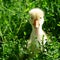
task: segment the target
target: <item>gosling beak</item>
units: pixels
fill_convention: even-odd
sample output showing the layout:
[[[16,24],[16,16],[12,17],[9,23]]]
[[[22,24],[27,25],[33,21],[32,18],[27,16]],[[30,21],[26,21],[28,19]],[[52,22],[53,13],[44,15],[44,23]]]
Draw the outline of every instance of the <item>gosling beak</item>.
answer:
[[[34,20],[33,26],[36,28],[40,27],[39,26],[39,21],[38,20]]]

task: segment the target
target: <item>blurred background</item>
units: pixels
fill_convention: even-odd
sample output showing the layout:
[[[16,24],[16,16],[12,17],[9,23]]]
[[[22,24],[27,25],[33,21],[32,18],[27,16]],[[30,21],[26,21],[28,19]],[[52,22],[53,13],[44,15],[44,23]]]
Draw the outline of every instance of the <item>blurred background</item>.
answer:
[[[60,0],[0,0],[0,60],[60,60],[60,53],[59,55],[60,51]],[[30,56],[26,47],[27,45],[27,41],[30,36],[30,34],[32,30],[31,26],[29,22],[30,18],[29,14],[29,10],[33,8],[41,8],[45,13],[45,18],[44,16],[45,21],[43,25],[43,30],[45,31],[52,41],[51,43],[47,43],[46,47],[47,51],[48,52],[44,52],[42,53],[43,52],[38,53],[34,53],[36,54],[32,57]]]

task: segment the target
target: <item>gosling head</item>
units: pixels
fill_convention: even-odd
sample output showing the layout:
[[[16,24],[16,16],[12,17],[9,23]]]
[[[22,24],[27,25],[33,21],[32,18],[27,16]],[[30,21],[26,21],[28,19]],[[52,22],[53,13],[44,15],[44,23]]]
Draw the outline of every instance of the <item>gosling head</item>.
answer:
[[[39,28],[40,25],[41,27],[44,21],[44,13],[41,9],[37,8],[33,8],[35,9],[31,9],[29,12],[30,16],[31,16],[31,20],[30,21],[31,25],[35,28]]]

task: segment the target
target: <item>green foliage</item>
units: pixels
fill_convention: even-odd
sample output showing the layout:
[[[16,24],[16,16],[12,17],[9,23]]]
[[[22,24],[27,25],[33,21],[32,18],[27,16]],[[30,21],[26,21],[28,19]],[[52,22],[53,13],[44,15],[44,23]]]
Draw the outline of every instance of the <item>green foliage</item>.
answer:
[[[60,51],[60,42],[59,44],[60,40],[60,19],[59,21],[60,17],[60,1],[58,0],[33,0],[35,1],[31,0],[0,0],[0,53],[1,51],[0,56],[0,60],[60,60],[60,53],[59,55]],[[41,8],[44,12],[45,10],[45,22],[43,26],[43,28],[46,32],[51,38],[52,41],[51,42],[47,42],[46,46],[44,47],[48,50],[46,52],[42,51],[44,52],[35,53],[34,56],[32,53],[31,56],[28,52],[27,47],[26,49],[27,43],[27,39],[29,38],[32,28],[31,30],[31,25],[29,23],[30,18],[29,17],[29,10],[33,8],[37,8],[35,7]]]

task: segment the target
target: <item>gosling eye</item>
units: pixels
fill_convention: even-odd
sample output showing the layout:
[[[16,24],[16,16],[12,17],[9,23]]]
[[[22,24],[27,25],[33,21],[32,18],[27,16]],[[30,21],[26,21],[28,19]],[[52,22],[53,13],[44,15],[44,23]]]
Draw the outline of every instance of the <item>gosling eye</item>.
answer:
[[[33,19],[33,17],[30,18]]]
[[[42,17],[39,18],[42,19]]]
[[[33,19],[32,15],[31,17],[30,15],[30,19]]]

